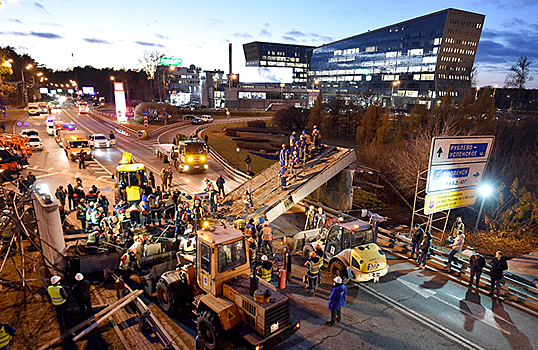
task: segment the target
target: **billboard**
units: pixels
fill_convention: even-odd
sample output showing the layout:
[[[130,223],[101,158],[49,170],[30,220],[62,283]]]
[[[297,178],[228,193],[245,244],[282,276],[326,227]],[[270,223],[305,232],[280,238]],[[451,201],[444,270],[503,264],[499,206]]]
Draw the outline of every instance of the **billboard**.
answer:
[[[241,82],[246,83],[287,83],[291,84],[293,81],[293,68],[283,67],[241,67],[238,71]]]
[[[95,95],[94,87],[84,87],[83,85],[82,90],[83,94],[86,95],[93,95],[91,96]]]
[[[127,110],[125,97],[125,93],[123,85],[123,83],[119,82],[114,82],[114,90],[115,102],[117,121],[120,122],[126,122],[127,118],[126,114]]]
[[[48,94],[48,88],[44,87],[40,87],[42,88],[39,88],[39,92],[42,94]]]

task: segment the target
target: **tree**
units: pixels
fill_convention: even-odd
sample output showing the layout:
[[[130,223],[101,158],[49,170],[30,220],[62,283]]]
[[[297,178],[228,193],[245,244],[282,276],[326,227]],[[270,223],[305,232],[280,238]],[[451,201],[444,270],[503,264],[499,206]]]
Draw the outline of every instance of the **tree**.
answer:
[[[526,56],[522,56],[518,59],[517,63],[510,68],[510,71],[507,75],[505,81],[505,86],[511,88],[515,88],[519,90],[524,90],[526,83],[533,80],[533,78],[530,74],[530,70],[529,67],[531,63]]]
[[[273,117],[273,121],[281,128],[291,130],[297,130],[301,131],[305,129],[308,123],[310,111],[306,109],[291,107],[287,107],[276,112]]]
[[[479,66],[476,62],[474,62],[471,68],[470,73],[470,77],[471,87],[475,87],[477,86],[479,81],[478,77],[479,71],[480,73]]]
[[[309,128],[313,128],[313,126],[316,126],[321,127],[323,120],[323,108],[324,110],[323,102],[323,98],[321,93],[320,92],[316,98],[314,105],[310,110]]]
[[[0,49],[0,106],[6,104],[7,100],[8,100],[9,96],[16,92],[16,86],[7,84],[4,80],[9,77],[13,74],[12,64],[8,60],[8,51],[4,49]]]
[[[143,53],[143,58],[139,60],[139,65],[141,69],[145,72],[150,80],[154,79],[154,76],[158,66],[160,65],[160,59],[166,55],[155,50],[153,51],[145,50]]]
[[[356,140],[360,143],[365,145],[369,145],[374,139],[376,135],[378,129],[382,124],[383,108],[378,104],[372,104],[366,111],[361,121],[361,125],[357,127]]]

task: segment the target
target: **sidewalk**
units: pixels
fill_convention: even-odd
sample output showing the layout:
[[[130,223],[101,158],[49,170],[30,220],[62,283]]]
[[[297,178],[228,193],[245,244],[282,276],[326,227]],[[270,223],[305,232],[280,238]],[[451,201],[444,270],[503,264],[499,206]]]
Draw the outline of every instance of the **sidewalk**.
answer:
[[[534,286],[538,287],[538,251],[536,251],[519,257],[508,260],[508,272],[515,274],[531,282]]]

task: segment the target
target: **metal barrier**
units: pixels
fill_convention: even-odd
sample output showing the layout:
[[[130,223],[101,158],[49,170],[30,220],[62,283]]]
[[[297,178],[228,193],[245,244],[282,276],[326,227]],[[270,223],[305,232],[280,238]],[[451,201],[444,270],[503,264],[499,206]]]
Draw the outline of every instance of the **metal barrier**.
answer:
[[[101,111],[91,110],[94,114],[94,115],[102,120],[115,129],[119,132],[127,136],[131,136],[136,137],[137,133],[138,132],[134,130],[116,122],[104,117],[105,116],[113,117],[117,116],[115,114],[102,112]],[[124,131],[126,129],[127,133]]]

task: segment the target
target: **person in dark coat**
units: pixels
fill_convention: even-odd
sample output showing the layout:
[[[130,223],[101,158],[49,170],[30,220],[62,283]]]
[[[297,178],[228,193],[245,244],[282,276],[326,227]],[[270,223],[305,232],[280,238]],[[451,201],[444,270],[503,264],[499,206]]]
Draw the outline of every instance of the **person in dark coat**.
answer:
[[[64,190],[62,185],[61,185],[56,189],[55,196],[63,207],[64,205],[65,207],[66,193]]]
[[[80,311],[84,318],[86,319],[94,314],[92,308],[90,290],[90,282],[85,279],[81,273],[77,273],[75,277],[76,281],[77,281],[73,288],[72,296],[76,299]]]
[[[430,249],[432,240],[432,236],[430,231],[427,231],[425,235],[420,248],[421,250],[421,254],[419,258],[418,257],[417,265],[412,269],[417,269],[421,268],[424,269],[428,258],[428,256]],[[419,266],[422,265],[422,267]]]
[[[75,191],[73,185],[69,182],[71,181],[67,181],[66,191],[67,193],[69,205],[69,210],[72,211],[73,211],[76,206],[75,207],[74,201],[74,197]]]
[[[155,179],[154,175],[152,171],[149,172],[148,181],[149,185],[153,188],[155,188]]]
[[[416,259],[418,260],[420,254],[419,253],[419,248],[424,236],[424,231],[420,226],[418,223],[416,223],[412,233],[411,246],[411,255],[409,259],[413,259],[415,255],[415,251],[416,253]]]
[[[220,173],[219,176],[216,181],[217,188],[220,196],[223,197],[225,196],[224,185],[225,181],[222,175]]]
[[[502,256],[502,251],[497,251],[494,259],[492,260],[491,265],[490,275],[491,279],[491,292],[487,295],[492,296],[494,295],[494,290],[496,290],[495,296],[500,300],[503,300],[500,296],[501,282],[503,275],[504,271],[508,269],[506,258]]]
[[[284,260],[286,272],[286,281],[289,285],[291,283],[292,271],[292,263],[291,254],[286,246],[285,251]]]
[[[331,320],[325,323],[331,326],[341,321],[341,308],[345,305],[346,301],[347,294],[347,290],[346,286],[342,282],[342,278],[338,276],[333,279],[334,283],[329,298],[328,309],[331,310]]]
[[[469,261],[470,267],[470,276],[469,287],[472,287],[473,282],[475,275],[476,277],[476,287],[478,290],[482,271],[486,264],[485,259],[485,258],[474,250],[473,251]]]

